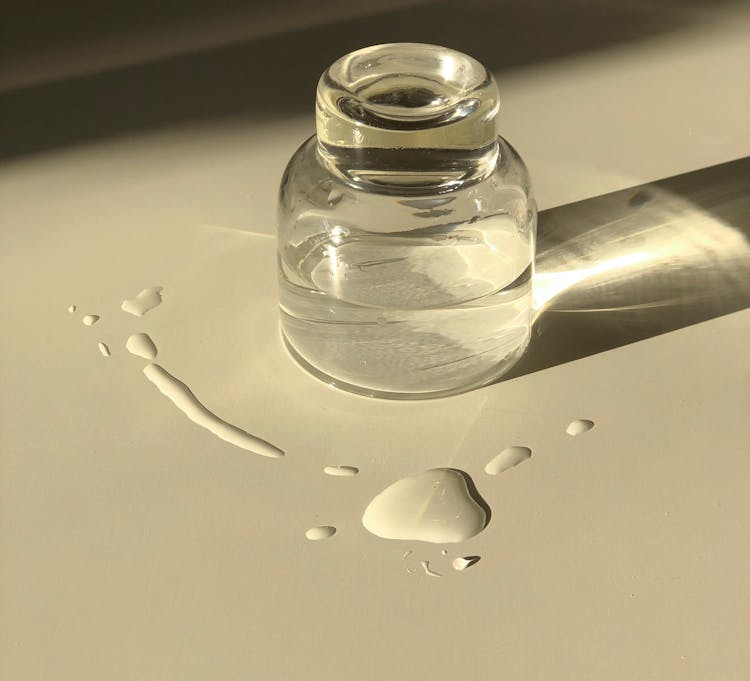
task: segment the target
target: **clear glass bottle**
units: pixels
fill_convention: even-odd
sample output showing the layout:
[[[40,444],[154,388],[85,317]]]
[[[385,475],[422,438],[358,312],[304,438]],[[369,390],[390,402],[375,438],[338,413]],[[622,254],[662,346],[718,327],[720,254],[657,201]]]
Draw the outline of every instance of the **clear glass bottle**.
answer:
[[[282,335],[292,355],[313,374],[334,385],[365,395],[405,399],[443,396],[487,384],[507,371],[524,352],[530,333],[536,221],[536,209],[526,168],[516,151],[497,132],[498,94],[493,75],[475,59],[450,49],[426,44],[396,43],[365,48],[346,55],[329,67],[319,81],[316,100],[317,132],[292,156],[282,180],[279,199],[278,252]]]

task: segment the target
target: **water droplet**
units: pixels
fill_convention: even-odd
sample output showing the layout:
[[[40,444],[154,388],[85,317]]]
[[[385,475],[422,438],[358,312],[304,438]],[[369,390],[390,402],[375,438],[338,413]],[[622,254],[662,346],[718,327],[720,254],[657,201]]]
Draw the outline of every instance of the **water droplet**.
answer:
[[[105,343],[101,342],[98,342],[98,347],[101,354],[105,357],[110,357],[111,353],[108,347]]]
[[[162,300],[161,292],[163,288],[159,286],[144,289],[134,298],[124,300],[121,306],[122,310],[136,316],[142,316],[152,309],[161,304]]]
[[[153,360],[157,355],[157,348],[150,336],[144,333],[138,333],[130,336],[127,340],[126,345],[126,349],[132,354],[139,356],[148,360]]]
[[[628,205],[632,207],[638,207],[642,206],[651,201],[652,195],[648,191],[644,190],[639,190],[629,198]]]
[[[340,202],[343,197],[343,193],[338,189],[334,188],[329,193],[327,198],[327,202],[329,206],[335,206]]]
[[[497,455],[486,465],[485,472],[490,475],[496,475],[513,467],[530,458],[532,454],[532,450],[524,446],[512,446],[507,448]]]
[[[70,305],[68,308],[68,312],[72,314],[77,310],[77,306],[75,305]]]
[[[426,575],[433,577],[442,577],[441,573],[436,572],[430,568],[430,564],[429,561],[424,560],[420,563]]]
[[[91,326],[98,322],[100,318],[100,315],[90,314],[86,314],[82,319],[82,323],[87,326]]]
[[[373,534],[388,539],[416,540],[437,543],[453,543],[466,540],[482,531],[490,520],[490,509],[477,491],[470,477],[462,471],[445,468],[436,468],[399,480],[388,487],[375,497],[366,508],[362,518],[363,526]]]
[[[336,528],[332,526],[319,526],[317,527],[312,527],[306,531],[305,535],[308,540],[315,541],[325,540],[333,536],[336,532]]]
[[[462,571],[476,564],[480,560],[480,556],[466,556],[464,557],[457,557],[453,562],[453,568],[458,571]]]
[[[241,448],[263,456],[274,458],[282,457],[284,452],[266,441],[254,436],[235,426],[224,421],[211,412],[202,404],[185,384],[157,364],[148,364],[143,370],[144,375],[189,418],[198,425],[208,430],[221,439]]]
[[[575,436],[582,434],[590,430],[595,426],[594,421],[586,419],[579,419],[570,423],[566,429],[566,432],[568,435]]]
[[[359,468],[352,466],[325,466],[323,469],[324,473],[331,476],[336,476],[340,477],[353,476],[357,475],[359,472]]]
[[[442,549],[441,551],[441,555],[446,556],[448,555],[448,551],[446,549]]]

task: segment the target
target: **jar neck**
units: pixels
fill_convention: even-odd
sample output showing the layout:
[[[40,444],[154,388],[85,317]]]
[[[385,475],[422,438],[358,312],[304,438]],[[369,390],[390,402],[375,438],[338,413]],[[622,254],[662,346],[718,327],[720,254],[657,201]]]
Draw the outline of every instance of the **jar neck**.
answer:
[[[333,175],[346,183],[365,190],[404,194],[439,193],[453,191],[485,179],[495,170],[499,156],[499,146],[496,140],[484,148],[476,150],[414,149],[383,149],[359,147],[334,147],[317,140],[317,156],[320,163]]]
[[[348,183],[377,187],[385,191],[445,191],[485,178],[494,168],[498,157],[497,130],[498,96],[494,78],[479,62],[461,53],[437,46],[412,43],[397,43],[375,46],[354,52],[338,60],[323,74],[318,85],[316,104],[317,151],[320,162],[332,173]]]

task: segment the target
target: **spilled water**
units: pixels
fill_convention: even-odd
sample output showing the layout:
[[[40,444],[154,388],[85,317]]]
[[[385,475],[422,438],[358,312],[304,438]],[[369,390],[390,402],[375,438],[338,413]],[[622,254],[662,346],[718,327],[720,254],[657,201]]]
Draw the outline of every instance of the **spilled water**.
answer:
[[[148,334],[143,333],[139,333],[130,336],[127,340],[126,344],[126,348],[130,353],[141,357],[148,360],[153,360],[158,354],[157,348],[153,341]]]
[[[451,544],[465,541],[481,533],[490,521],[491,511],[467,473],[453,468],[435,468],[397,480],[377,494],[366,507],[362,516],[362,524],[371,533],[384,539],[418,541],[439,544]],[[144,376],[165,396],[192,421],[221,439],[244,450],[270,458],[283,458],[284,452],[270,443],[220,418],[201,403],[187,385],[153,361],[158,353],[157,346],[147,333],[137,333],[128,336],[125,346],[128,352],[151,362],[143,369]],[[438,578],[453,570],[461,572],[476,564],[481,558],[475,555],[459,555],[452,560],[444,547],[440,552],[441,558],[435,561],[420,560],[421,571],[427,576]],[[531,458],[532,449],[516,445],[505,449],[487,463],[484,469],[488,475],[497,475]],[[122,310],[136,316],[142,316],[162,303],[161,286],[144,289],[134,298],[123,301]],[[309,541],[321,541],[334,536],[338,531],[334,525],[310,527],[304,534]],[[352,477],[359,474],[359,468],[351,465],[327,465],[322,472],[331,477]],[[579,418],[568,425],[566,432],[574,437],[594,428],[594,421]],[[87,314],[81,320],[84,325],[91,326],[99,321],[99,315]],[[111,357],[110,346],[100,341],[97,346],[102,356]],[[405,561],[413,552],[410,548],[400,557]],[[72,314],[79,308],[71,304],[67,310]],[[415,569],[406,568],[410,575],[420,571],[415,565]]]
[[[382,491],[369,503],[362,517],[363,526],[373,534],[386,539],[414,540],[436,543],[454,543],[464,541],[476,535],[484,529],[489,521],[489,508],[476,490],[469,476],[465,472],[447,468],[436,468],[397,481]]]
[[[422,560],[420,563],[421,566],[426,575],[433,577],[443,577],[442,573],[439,573],[430,568],[430,561],[426,560]]]
[[[356,476],[359,472],[359,468],[352,466],[325,466],[323,469],[324,473],[330,476],[347,477]]]
[[[566,429],[567,435],[576,436],[582,434],[592,429],[595,425],[594,421],[587,419],[579,419],[570,423]]]
[[[146,377],[185,414],[196,424],[208,430],[221,439],[245,450],[270,458],[278,458],[284,455],[283,451],[267,442],[221,419],[203,405],[186,385],[157,364],[151,363],[146,366],[143,371]],[[134,298],[123,301],[122,309],[130,314],[141,316],[160,304],[162,287],[158,286],[144,289]],[[125,346],[130,353],[150,361],[158,355],[157,347],[149,335],[145,333],[137,333],[128,337]],[[99,315],[89,314],[82,317],[82,323],[87,326],[92,326],[100,319]],[[102,356],[111,357],[110,347],[103,342],[98,342],[98,349]],[[359,471],[352,467],[337,467],[343,470],[338,475],[352,475]],[[71,314],[78,308],[71,304],[68,309]]]
[[[136,316],[142,316],[152,309],[161,304],[162,300],[161,291],[164,289],[160,286],[145,288],[132,299],[127,299],[122,302],[121,309]]]
[[[259,455],[272,458],[278,458],[283,456],[284,452],[267,442],[221,419],[203,405],[191,391],[188,386],[172,375],[160,366],[152,363],[147,365],[143,371],[146,377],[191,420],[198,425],[208,430],[221,439],[241,448]]]
[[[458,557],[454,560],[452,564],[454,569],[458,571],[462,571],[474,565],[480,560],[480,556],[468,556],[464,557]]]
[[[524,446],[511,446],[502,451],[487,464],[485,468],[485,472],[490,475],[496,475],[511,468],[516,466],[531,457],[533,451],[529,448]]]
[[[315,541],[319,541],[327,539],[333,536],[336,532],[336,528],[332,526],[320,526],[316,527],[312,527],[306,531],[305,535],[308,540]]]

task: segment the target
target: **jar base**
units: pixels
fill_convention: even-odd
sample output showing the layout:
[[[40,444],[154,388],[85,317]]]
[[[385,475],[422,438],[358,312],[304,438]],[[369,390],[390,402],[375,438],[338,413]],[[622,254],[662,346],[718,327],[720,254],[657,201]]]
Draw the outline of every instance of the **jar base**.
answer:
[[[487,386],[498,380],[513,368],[523,355],[530,340],[530,336],[489,371],[470,383],[433,391],[409,392],[399,392],[374,389],[348,382],[324,372],[300,355],[286,336],[282,328],[280,334],[284,345],[291,358],[308,373],[317,379],[340,390],[365,397],[402,401],[410,401],[436,399],[458,395]]]

